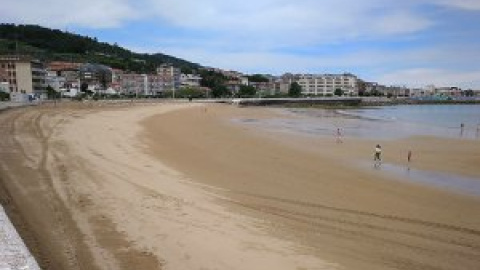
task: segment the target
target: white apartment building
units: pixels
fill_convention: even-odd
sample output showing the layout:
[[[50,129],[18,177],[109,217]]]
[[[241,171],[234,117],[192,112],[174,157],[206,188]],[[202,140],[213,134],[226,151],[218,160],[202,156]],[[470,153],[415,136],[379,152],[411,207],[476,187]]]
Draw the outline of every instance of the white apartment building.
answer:
[[[54,90],[58,92],[63,88],[64,88],[66,83],[66,79],[64,77],[58,76],[57,75],[55,71],[48,71],[45,78],[45,83],[47,86],[51,86]]]
[[[194,74],[183,74],[183,72],[180,76],[180,82],[182,87],[199,87],[202,79],[202,77],[198,75]]]
[[[126,73],[119,75],[117,84],[121,87],[120,88],[119,92],[129,95],[158,95],[163,93],[164,91],[172,89],[172,83],[169,76],[166,79],[163,75],[151,74],[139,74]]]
[[[162,93],[167,90],[171,90],[172,88],[172,83],[167,76],[167,78],[161,75],[153,75],[149,74],[151,75],[147,75],[147,95],[158,95]]]
[[[180,80],[181,72],[180,68],[177,68],[170,64],[161,64],[156,70],[158,75],[162,76],[166,81],[170,81],[170,86],[174,89],[178,89],[179,86],[180,88]]]
[[[132,95],[143,95],[148,93],[148,78],[146,74],[136,74],[126,73],[120,75],[120,85],[121,91],[123,94]]]
[[[358,78],[352,74],[346,73],[344,74],[301,74],[297,76],[297,81],[302,88],[302,94],[307,95],[334,95],[335,89],[341,89],[345,95],[358,95]]]

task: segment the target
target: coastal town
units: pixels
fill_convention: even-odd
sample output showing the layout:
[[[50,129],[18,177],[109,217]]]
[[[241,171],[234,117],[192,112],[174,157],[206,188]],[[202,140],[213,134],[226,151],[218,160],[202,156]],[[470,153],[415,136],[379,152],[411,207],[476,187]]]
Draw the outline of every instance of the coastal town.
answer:
[[[173,98],[192,97],[207,98],[230,97],[286,97],[291,96],[292,83],[298,85],[301,90],[297,97],[368,96],[381,96],[397,98],[406,97],[430,99],[470,99],[480,95],[480,89],[465,89],[455,86],[441,86],[429,85],[422,88],[411,88],[404,86],[387,86],[374,82],[368,82],[351,73],[335,74],[296,74],[288,73],[278,76],[259,74],[250,75],[235,71],[204,67],[184,73],[180,68],[168,63],[162,64],[156,67],[156,72],[148,74],[141,74],[115,68],[100,64],[59,61],[42,62],[29,55],[0,55],[0,90],[3,94],[3,99],[19,102],[38,99],[42,100],[54,97],[74,98],[89,94],[112,98],[127,97],[146,97],[155,98],[164,97]],[[200,71],[224,77],[223,91],[217,91],[203,81]],[[252,90],[243,92],[244,88]]]

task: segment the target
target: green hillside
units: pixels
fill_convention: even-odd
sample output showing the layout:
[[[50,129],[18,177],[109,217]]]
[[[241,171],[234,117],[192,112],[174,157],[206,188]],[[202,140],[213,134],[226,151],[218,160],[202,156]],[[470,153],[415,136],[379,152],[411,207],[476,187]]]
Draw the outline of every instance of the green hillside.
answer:
[[[201,65],[171,56],[159,53],[155,54],[142,54],[133,52],[118,46],[117,44],[110,44],[103,42],[99,42],[97,39],[34,25],[0,24],[0,54],[29,54],[41,60],[46,61],[60,60],[65,61],[98,63],[113,67],[135,72],[153,72],[157,66],[163,63],[170,63],[183,69],[198,69]]]

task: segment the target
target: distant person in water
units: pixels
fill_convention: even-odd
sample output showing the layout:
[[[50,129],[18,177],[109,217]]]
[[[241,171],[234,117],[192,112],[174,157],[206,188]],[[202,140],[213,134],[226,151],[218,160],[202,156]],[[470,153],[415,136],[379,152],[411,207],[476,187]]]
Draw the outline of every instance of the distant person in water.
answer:
[[[464,128],[465,127],[464,123],[461,123],[460,128],[460,136],[463,136]]]
[[[343,143],[341,136],[342,138],[342,134],[340,128],[337,128],[336,135],[336,143]]]
[[[382,150],[380,145],[378,143],[375,148],[374,161],[379,162],[381,162],[382,161],[381,156]]]

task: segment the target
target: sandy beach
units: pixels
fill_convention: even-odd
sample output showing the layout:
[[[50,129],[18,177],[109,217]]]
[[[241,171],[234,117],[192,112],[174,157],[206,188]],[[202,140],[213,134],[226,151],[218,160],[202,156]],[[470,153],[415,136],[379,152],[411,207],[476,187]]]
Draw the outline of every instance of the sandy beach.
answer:
[[[184,103],[97,105],[77,103],[13,109],[0,113],[0,202],[43,269],[369,269],[480,269],[480,198],[424,185],[395,180],[397,176],[361,164],[370,164],[376,142],[366,139],[349,139],[338,145],[333,138],[316,138],[268,131],[234,123],[231,119],[275,118],[276,111],[266,108],[243,108],[229,105]],[[411,168],[466,176],[480,179],[480,145],[478,141],[415,137],[382,142],[385,159],[399,166],[406,166],[406,149],[415,149]]]

